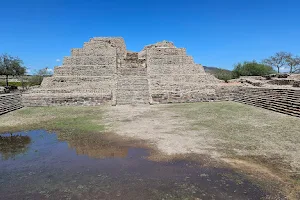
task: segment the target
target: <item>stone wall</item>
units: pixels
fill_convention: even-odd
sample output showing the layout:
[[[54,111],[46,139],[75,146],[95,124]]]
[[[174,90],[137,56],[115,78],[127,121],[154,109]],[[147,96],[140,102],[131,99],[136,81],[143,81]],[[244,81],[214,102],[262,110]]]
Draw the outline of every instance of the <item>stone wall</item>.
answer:
[[[25,106],[35,107],[36,106],[97,106],[105,104],[110,103],[112,99],[112,95],[101,95],[103,96],[95,95],[83,95],[80,93],[62,94],[50,94],[48,95],[41,93],[41,95],[34,95],[26,96],[22,98],[22,105]]]
[[[99,105],[103,103],[111,103],[116,90],[118,61],[126,56],[126,49],[124,40],[121,38],[93,38],[88,42],[84,43],[83,48],[76,48],[71,50],[71,56],[64,58],[63,65],[54,69],[54,76],[45,78],[42,83],[40,88],[31,91],[23,96],[24,105],[31,106],[60,105]]]
[[[270,110],[290,115],[300,117],[300,90],[286,89],[282,89],[260,88],[248,88],[238,87],[233,92],[234,94],[232,99],[233,101],[264,108]]]
[[[285,79],[283,80],[279,79],[276,79],[268,81],[268,84],[279,85],[294,85],[292,84],[296,81],[295,80],[289,79]]]
[[[19,109],[23,107],[21,103],[21,94],[17,93],[12,93],[10,94],[0,94],[0,115],[13,111]]]
[[[129,104],[177,103],[190,102],[217,101],[233,101],[256,106],[295,116],[300,116],[299,105],[300,94],[296,87],[299,87],[299,81],[296,76],[290,81],[284,82],[284,84],[294,85],[294,89],[278,89],[253,87],[262,85],[261,81],[262,77],[251,77],[250,84],[255,85],[251,87],[222,86],[219,80],[211,75],[205,73],[204,69],[201,65],[194,63],[193,57],[186,55],[186,49],[182,48],[176,48],[172,42],[163,41],[147,46],[139,53],[127,51],[123,38],[93,38],[88,42],[84,43],[83,48],[76,48],[71,50],[71,56],[64,58],[63,65],[54,69],[54,77],[49,77],[44,79],[40,88],[37,88],[27,93],[23,94],[23,106],[81,105],[91,106],[95,105],[108,104],[114,105]],[[19,96],[8,96],[3,97],[2,112],[4,112],[22,107],[18,102]],[[275,80],[272,84],[279,84]],[[245,80],[249,79],[245,76]]]
[[[93,38],[88,42],[84,43],[83,48],[75,48],[71,50],[71,56],[64,57],[63,65],[54,69],[54,76],[46,78],[43,81],[40,88],[31,91],[23,95],[24,105],[30,106],[61,105],[98,105],[104,103],[118,104],[161,103],[166,101],[171,102],[183,102],[198,101],[201,99],[209,99],[214,92],[214,88],[209,86],[219,83],[215,77],[206,74],[203,67],[199,64],[195,64],[192,57],[187,55],[185,48],[176,48],[172,42],[163,41],[155,44],[146,46],[141,52],[137,53],[127,51],[123,38]]]
[[[189,102],[200,101],[200,99],[210,99],[214,92],[214,87],[210,87],[219,83],[219,80],[212,76],[205,73],[204,69],[200,64],[195,64],[191,56],[186,55],[186,50],[183,48],[176,48],[173,43],[167,42],[161,42],[154,45],[147,46],[139,56],[144,56],[147,61],[147,68],[149,84],[149,90],[151,103],[180,102]]]
[[[293,86],[294,87],[300,87],[300,81],[294,81]]]

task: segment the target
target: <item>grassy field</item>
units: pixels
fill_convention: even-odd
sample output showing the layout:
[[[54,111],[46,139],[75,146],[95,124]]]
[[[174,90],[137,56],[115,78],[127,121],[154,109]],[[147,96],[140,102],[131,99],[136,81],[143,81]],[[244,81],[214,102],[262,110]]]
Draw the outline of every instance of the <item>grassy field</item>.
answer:
[[[147,141],[151,144],[156,146],[158,150],[168,155],[180,154],[207,155],[228,163],[234,168],[258,175],[266,179],[270,176],[283,184],[287,188],[285,192],[293,198],[297,198],[295,193],[300,187],[300,119],[255,107],[231,102],[209,102],[205,103],[181,104],[173,104],[149,106],[119,106],[113,107],[109,106],[97,107],[54,107],[26,108],[0,116],[0,133],[37,129],[58,130],[60,137],[66,138],[75,137],[80,137],[84,138],[88,135],[100,135],[105,132],[115,133],[121,136]]]
[[[103,110],[103,108],[99,107],[33,107],[31,108],[24,108],[8,114],[0,116],[0,133],[22,131],[37,129],[57,130],[65,134],[80,134],[92,132],[104,132],[104,126],[101,122]]]
[[[266,110],[232,102],[219,102],[214,103],[186,104],[176,105],[169,107],[179,114],[185,116],[188,120],[190,125],[190,129],[200,132],[209,132],[208,136],[214,138],[218,138],[218,144],[214,145],[219,148],[219,151],[224,151],[228,155],[242,155],[260,156],[278,158],[282,158],[291,165],[289,171],[296,171],[300,172],[300,119],[282,114]]]

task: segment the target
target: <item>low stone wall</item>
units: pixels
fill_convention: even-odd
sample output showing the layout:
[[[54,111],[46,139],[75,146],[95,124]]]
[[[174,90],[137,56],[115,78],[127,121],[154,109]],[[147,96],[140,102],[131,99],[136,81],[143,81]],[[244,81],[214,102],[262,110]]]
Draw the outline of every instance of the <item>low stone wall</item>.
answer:
[[[275,80],[271,80],[267,82],[268,84],[279,85],[293,85],[295,81],[296,80],[290,79],[273,79]]]
[[[158,94],[152,94],[151,96],[153,100],[153,104],[158,103],[187,103],[200,102],[221,101],[229,101],[233,100],[235,95],[236,95],[236,91],[237,87],[233,86],[227,86],[205,85],[207,86],[197,87],[196,90],[184,92],[179,92],[175,90],[171,92],[164,93]]]
[[[159,95],[152,95],[153,101],[152,103],[178,103],[214,101],[232,101],[263,108],[274,111],[298,117],[300,117],[300,90],[294,89],[277,89],[269,88],[249,87],[227,86],[221,86],[217,87],[212,85],[201,88],[197,90],[184,93],[170,92]],[[87,106],[100,105],[113,102],[112,95],[97,96],[91,95],[87,96],[77,95],[70,95],[62,96],[62,95],[54,93],[48,96],[30,96],[30,94],[22,94],[25,95],[29,95],[23,101],[23,106],[47,106],[70,105],[85,105]],[[14,110],[22,107],[20,103],[21,94],[7,94],[0,96],[0,114]],[[134,78],[135,83],[122,84],[128,86],[140,83]],[[133,94],[126,94],[131,97]],[[132,91],[127,88],[127,91]]]
[[[300,87],[300,81],[294,81],[293,86],[294,87]]]
[[[0,94],[0,115],[13,111],[19,109],[23,107],[21,103],[21,94],[17,93],[13,93],[11,94]]]
[[[92,95],[94,94],[86,95],[76,94],[64,95],[60,94],[44,95],[39,95],[23,94],[22,101],[22,105],[30,107],[43,106],[96,106],[111,103],[112,98],[111,94],[109,95]]]
[[[248,87],[226,86],[222,87],[210,88],[202,88],[204,89],[193,93],[186,94],[184,98],[177,96],[172,97],[171,95],[167,98],[161,98],[159,102],[162,103],[170,103],[174,102],[178,103],[182,102],[193,102],[216,101],[232,101],[254,106],[263,108],[277,112],[297,117],[300,117],[300,90],[296,89],[276,89],[270,88]],[[203,90],[209,90],[212,92],[205,91]]]
[[[286,89],[281,89],[259,88],[245,88],[239,87],[232,91],[233,95],[231,100],[242,103],[255,106],[282,113],[293,116],[300,117],[300,90]]]

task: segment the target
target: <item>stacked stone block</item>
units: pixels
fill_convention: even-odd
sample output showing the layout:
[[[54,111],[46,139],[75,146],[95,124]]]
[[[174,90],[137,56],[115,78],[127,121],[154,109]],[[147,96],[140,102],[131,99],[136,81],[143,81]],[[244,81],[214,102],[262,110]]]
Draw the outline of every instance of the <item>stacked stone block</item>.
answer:
[[[139,59],[137,53],[128,52],[126,58],[122,62],[118,69],[118,73],[116,99],[116,104],[120,105],[129,104],[149,104],[149,89],[147,75],[147,71],[145,59]]]
[[[217,79],[205,73],[202,66],[194,63],[193,58],[187,55],[185,48],[176,48],[173,43],[165,41],[147,46],[139,53],[127,52],[123,38],[93,38],[88,42],[84,43],[83,48],[76,48],[71,50],[71,56],[64,58],[63,65],[54,69],[54,76],[43,79],[41,87],[23,95],[23,104],[27,106],[71,105],[99,105],[104,103],[119,104],[140,104],[172,102],[191,102],[212,99],[215,92],[213,85],[218,83]]]
[[[214,93],[214,88],[210,87],[210,85],[215,85],[220,82],[215,78],[205,73],[204,69],[201,65],[195,64],[191,56],[186,55],[186,50],[183,48],[176,48],[172,43],[166,42],[162,42],[155,45],[147,46],[139,55],[146,57],[149,83],[149,90],[151,103],[160,102],[158,103],[169,102],[193,102],[202,99],[211,99]]]
[[[247,88],[240,87],[235,89],[233,101],[242,103],[259,107],[278,112],[298,117],[300,117],[300,90],[286,89],[282,89],[260,88]]]
[[[10,94],[1,94],[0,97],[0,115],[13,111],[19,109],[23,107],[21,103],[21,94],[17,93],[14,93]]]
[[[71,56],[64,58],[63,65],[54,69],[54,77],[49,77],[44,79],[40,88],[32,91],[28,94],[24,94],[23,101],[26,106],[64,105],[98,105],[112,101],[114,92],[116,87],[116,82],[117,60],[123,58],[126,50],[125,44],[123,38],[94,38],[84,44],[83,48],[73,49],[71,51]]]

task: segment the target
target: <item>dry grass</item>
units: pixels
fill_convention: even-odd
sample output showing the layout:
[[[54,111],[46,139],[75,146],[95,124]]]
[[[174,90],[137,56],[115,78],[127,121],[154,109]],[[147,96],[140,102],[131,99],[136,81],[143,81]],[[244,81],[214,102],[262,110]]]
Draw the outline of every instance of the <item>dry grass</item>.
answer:
[[[35,107],[33,108],[24,108],[4,115],[0,116],[0,133],[22,131],[37,129],[57,130],[61,130],[62,132],[75,134],[89,132],[101,132],[104,130],[104,126],[102,122],[103,107]]]
[[[58,107],[26,108],[4,115],[0,117],[0,132],[13,132],[22,130],[41,129],[60,130],[61,136],[65,138],[80,137],[85,138],[85,133],[96,133],[111,132],[128,138],[132,141],[147,141],[149,146],[155,149],[151,158],[157,160],[166,160],[172,158],[184,158],[189,159],[198,155],[205,156],[210,163],[208,157],[225,162],[230,166],[246,173],[259,175],[260,179],[274,180],[283,185],[286,193],[290,195],[291,199],[296,198],[296,192],[300,187],[300,118],[293,117],[246,105],[230,102],[209,102],[210,103],[174,104],[147,106],[86,107]],[[126,146],[131,145],[131,141]]]
[[[300,160],[300,119],[274,112],[250,106],[232,102],[210,102],[206,103],[180,104],[157,105],[149,107],[118,106],[108,110],[104,115],[104,120],[111,131],[123,136],[136,138],[148,141],[164,154],[158,155],[154,155],[152,159],[184,158],[184,155],[208,155],[217,160],[226,162],[226,165],[254,176],[258,180],[262,181],[269,180],[273,183],[277,183],[291,199],[297,199],[296,194],[299,186]]]
[[[103,132],[105,128],[108,132],[114,132],[124,136],[151,141],[158,146],[158,149],[170,155],[189,153],[207,154],[224,157],[233,157],[246,156],[253,159],[254,158],[269,159],[274,166],[281,162],[282,170],[286,170],[292,172],[300,172],[300,119],[254,107],[231,102],[217,102],[213,103],[174,104],[138,107],[127,106],[107,107],[52,107],[24,108],[20,110],[0,116],[0,132],[10,132],[34,129],[44,129],[59,130],[73,134],[92,132]]]
[[[260,180],[271,180],[278,184],[285,193],[291,199],[299,199],[300,183],[300,119],[282,114],[263,109],[232,102],[216,102],[214,103],[186,104],[178,105],[173,105],[170,107],[173,111],[186,117],[190,126],[188,130],[196,130],[202,137],[206,137],[208,143],[214,141],[210,145],[216,147],[215,150],[221,154],[220,160],[224,161],[230,165],[230,167],[235,168],[251,175]],[[204,135],[202,133],[209,133]]]
[[[273,161],[282,160],[290,165],[290,169],[286,169],[287,165],[283,165],[284,169],[289,171],[300,172],[300,119],[298,118],[285,115],[254,107],[232,102],[217,102],[213,103],[186,104],[176,105],[170,107],[173,111],[186,117],[188,121],[190,130],[197,130],[199,134],[206,133],[205,137],[218,139],[212,145],[217,147],[217,151],[222,152],[226,155],[239,156],[259,156],[273,158]],[[209,139],[208,142],[213,141]]]

